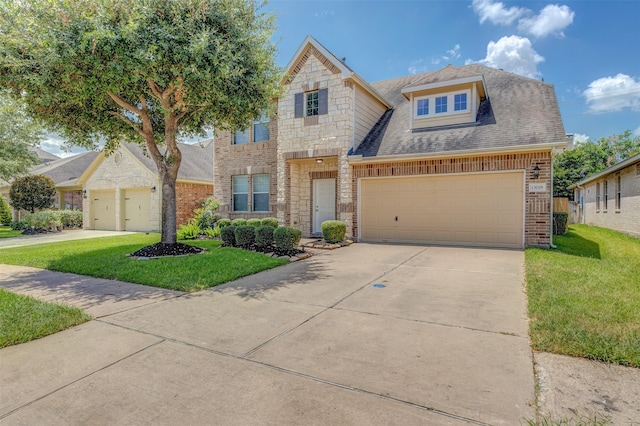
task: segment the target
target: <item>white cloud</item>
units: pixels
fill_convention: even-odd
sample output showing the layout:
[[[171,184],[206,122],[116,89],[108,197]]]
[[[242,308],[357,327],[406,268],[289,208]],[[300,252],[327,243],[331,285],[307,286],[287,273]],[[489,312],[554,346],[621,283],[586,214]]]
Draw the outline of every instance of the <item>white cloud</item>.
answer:
[[[538,54],[533,48],[529,39],[513,35],[511,36],[502,38],[496,42],[490,41],[487,47],[487,57],[477,62],[485,65],[528,77],[535,78],[539,77],[540,73],[537,69],[537,64],[544,61],[544,57]],[[467,60],[467,64],[475,61]]]
[[[523,32],[538,37],[544,37],[553,34],[564,36],[562,31],[567,27],[572,24],[575,14],[567,5],[547,5],[541,10],[539,14],[529,18],[524,18],[519,20],[518,29]]]
[[[449,61],[460,58],[460,51],[461,47],[460,44],[455,44],[453,48],[449,50],[446,51],[446,54],[432,59],[432,63],[435,65],[438,65],[444,61],[444,62]]]
[[[588,88],[583,93],[589,106],[589,110],[595,113],[617,111],[627,108],[629,108],[635,111],[640,111],[640,81],[628,75],[619,73],[616,76],[600,78],[590,83]]]
[[[323,18],[329,16],[333,16],[335,15],[335,11],[333,10],[323,10],[319,12],[318,12],[315,13],[316,18],[317,17]]]
[[[506,8],[503,2],[495,2],[492,0],[473,0],[472,5],[473,10],[479,15],[481,24],[488,20],[492,23],[498,25],[510,25],[517,19],[530,11],[525,8],[516,7]]]
[[[418,59],[420,60],[415,60],[411,62],[411,64],[408,68],[408,72],[411,74],[417,74],[422,73],[428,71],[428,65],[426,64],[425,63],[424,59]]]
[[[589,140],[590,139],[588,135],[576,133],[576,134],[573,135],[573,141],[574,145],[576,144],[585,142]]]

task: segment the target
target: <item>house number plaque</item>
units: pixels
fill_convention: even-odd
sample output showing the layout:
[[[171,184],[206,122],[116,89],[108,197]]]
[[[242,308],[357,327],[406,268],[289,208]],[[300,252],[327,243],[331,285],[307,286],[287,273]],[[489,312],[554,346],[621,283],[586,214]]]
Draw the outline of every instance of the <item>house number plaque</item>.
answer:
[[[546,183],[529,183],[529,192],[545,192],[546,190]]]

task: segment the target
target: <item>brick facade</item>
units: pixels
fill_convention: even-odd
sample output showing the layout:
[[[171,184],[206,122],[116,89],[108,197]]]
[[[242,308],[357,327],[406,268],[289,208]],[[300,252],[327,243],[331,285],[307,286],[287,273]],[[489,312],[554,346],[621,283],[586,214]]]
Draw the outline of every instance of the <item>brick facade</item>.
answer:
[[[358,200],[358,178],[381,177],[421,176],[434,175],[524,170],[526,175],[524,184],[525,204],[524,208],[525,218],[524,222],[525,230],[525,247],[533,246],[548,247],[550,242],[550,205],[551,189],[550,174],[551,156],[550,152],[534,152],[494,155],[483,155],[464,157],[387,162],[383,163],[357,164],[352,164],[352,173],[351,188],[354,200]],[[529,183],[544,183],[547,191],[539,192],[529,192]],[[539,179],[534,179],[532,171],[536,164],[540,169]],[[354,216],[353,229],[353,235],[358,235],[358,219]]]
[[[176,201],[177,225],[179,226],[187,223],[192,216],[193,218],[194,210],[201,207],[203,199],[213,195],[214,189],[214,184],[198,184],[194,183],[176,182]]]
[[[251,126],[248,135],[249,143],[238,145],[233,145],[233,138],[234,132],[228,131],[221,131],[216,133],[216,139],[214,147],[214,196],[221,204],[218,214],[223,217],[232,219],[237,218],[259,218],[276,216],[276,196],[277,180],[276,141],[278,133],[278,122],[275,118],[270,121],[269,141],[263,142],[252,142],[253,136]],[[251,195],[252,181],[251,177],[256,174],[269,174],[270,178],[269,212],[252,212],[252,199]],[[233,212],[232,177],[236,175],[249,175],[249,212]]]

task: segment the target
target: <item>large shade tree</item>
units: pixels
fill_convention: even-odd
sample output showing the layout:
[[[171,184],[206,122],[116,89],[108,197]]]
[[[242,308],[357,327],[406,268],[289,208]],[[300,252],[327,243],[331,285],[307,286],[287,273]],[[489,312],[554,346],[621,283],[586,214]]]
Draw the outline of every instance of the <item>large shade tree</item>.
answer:
[[[203,136],[206,128],[239,129],[270,108],[277,95],[280,70],[275,64],[275,47],[270,40],[274,26],[273,17],[261,11],[263,5],[249,0],[3,0],[0,12],[0,85],[25,100],[29,112],[66,138],[69,144],[92,148],[105,144],[104,149],[111,153],[122,140],[143,144],[155,164],[162,182],[162,244],[176,244],[176,199],[175,184],[181,162],[181,152],[177,143],[181,138]]]
[[[22,105],[13,99],[4,91],[0,91],[0,180],[9,181],[16,177],[27,173],[31,167],[37,162],[37,157],[32,151],[41,141],[43,134],[41,127],[27,114]]]

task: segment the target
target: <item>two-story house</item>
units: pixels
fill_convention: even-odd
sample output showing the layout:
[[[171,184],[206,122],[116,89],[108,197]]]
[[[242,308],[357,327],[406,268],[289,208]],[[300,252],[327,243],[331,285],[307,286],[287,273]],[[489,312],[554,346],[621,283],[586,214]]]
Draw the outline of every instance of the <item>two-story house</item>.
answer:
[[[215,145],[215,196],[223,205],[222,213],[229,217],[277,216],[282,224],[299,227],[306,236],[319,234],[323,220],[336,219],[346,222],[348,234],[357,240],[520,248],[530,246],[549,246],[551,233],[552,152],[566,148],[567,141],[553,87],[546,83],[477,64],[460,67],[449,66],[437,71],[373,83],[368,83],[309,35],[289,62],[275,117],[255,121],[244,131],[218,133]]]

